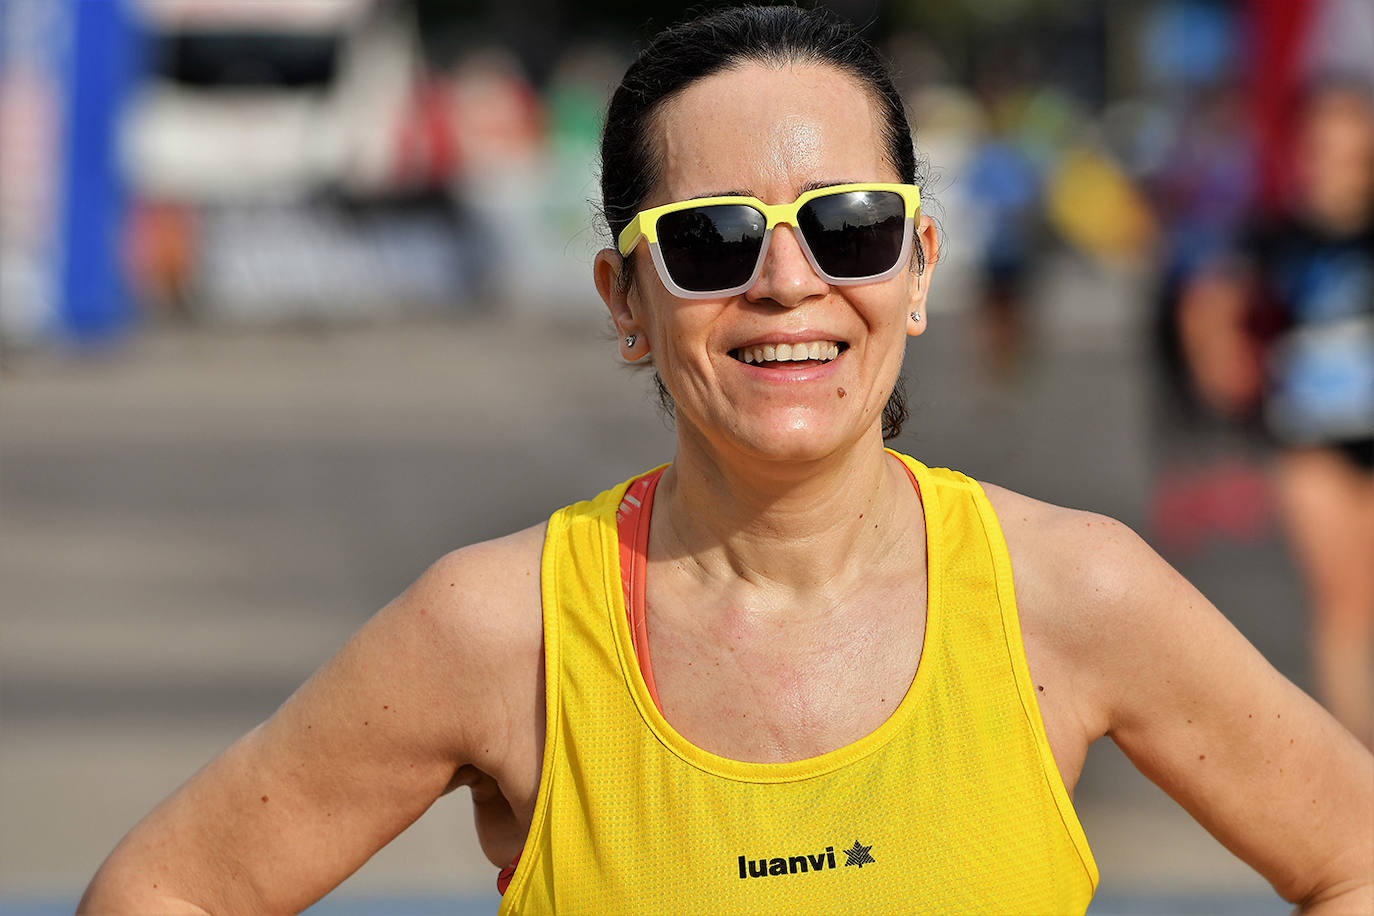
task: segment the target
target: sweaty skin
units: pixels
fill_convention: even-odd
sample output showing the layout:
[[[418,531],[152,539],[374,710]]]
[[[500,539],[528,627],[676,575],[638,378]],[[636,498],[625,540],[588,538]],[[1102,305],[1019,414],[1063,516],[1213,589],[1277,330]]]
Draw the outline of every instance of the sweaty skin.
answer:
[[[787,175],[802,171],[819,172],[821,161],[821,131],[805,117],[784,114],[768,130],[763,146],[770,154],[764,169],[765,176],[772,180],[785,180]]]
[[[704,749],[746,761],[794,761],[846,745],[876,729],[911,683],[920,657],[926,568],[921,505],[904,472],[882,449],[880,415],[911,338],[924,332],[928,283],[906,270],[881,283],[832,288],[812,271],[788,228],[777,231],[757,285],[728,300],[676,300],[643,257],[632,257],[633,283],[625,290],[618,252],[599,253],[593,270],[628,359],[648,351],[677,403],[678,451],[659,485],[649,543],[646,600],[653,666],[666,717],[679,732]],[[482,846],[495,865],[507,864],[529,831],[537,793],[545,727],[540,590],[543,525],[446,555],[369,623],[271,718],[195,776],[127,835],[98,873],[81,906],[88,912],[293,912],[318,899],[455,785],[472,785]],[[1310,913],[1374,911],[1368,864],[1374,857],[1374,759],[1312,701],[1277,674],[1207,601],[1123,525],[1101,516],[1059,508],[992,486],[987,488],[1008,542],[1027,657],[1054,757],[1071,791],[1090,743],[1105,734],[1221,841]],[[644,208],[701,194],[742,193],[788,203],[807,187],[851,181],[895,181],[869,98],[849,77],[824,67],[745,65],[699,81],[675,97],[657,119],[664,172]],[[734,348],[783,338],[843,341],[838,359],[801,369],[748,367],[730,355]],[[936,233],[924,217],[918,231],[930,273],[939,259]],[[723,713],[726,698],[748,698],[749,718]]]

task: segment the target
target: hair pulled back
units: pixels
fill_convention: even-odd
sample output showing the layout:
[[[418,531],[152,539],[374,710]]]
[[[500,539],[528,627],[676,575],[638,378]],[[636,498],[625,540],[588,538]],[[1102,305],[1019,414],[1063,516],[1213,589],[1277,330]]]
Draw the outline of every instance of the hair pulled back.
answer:
[[[778,67],[793,64],[828,65],[853,77],[868,93],[879,110],[886,156],[902,182],[916,183],[916,161],[910,128],[902,100],[883,59],[852,25],[824,9],[806,10],[793,6],[740,6],[714,11],[667,28],[648,43],[629,67],[609,103],[601,140],[602,210],[614,240],[639,210],[662,175],[663,166],[656,136],[656,120],[666,102],[701,79],[749,63]],[[908,415],[900,379],[883,410],[883,438],[896,437]],[[671,414],[673,402],[661,380],[656,377],[660,399]],[[919,245],[916,258],[924,258]]]

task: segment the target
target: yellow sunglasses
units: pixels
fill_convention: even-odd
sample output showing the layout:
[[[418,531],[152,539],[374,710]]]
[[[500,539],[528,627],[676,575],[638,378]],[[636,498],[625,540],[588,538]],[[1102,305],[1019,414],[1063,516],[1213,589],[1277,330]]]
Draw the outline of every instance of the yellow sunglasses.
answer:
[[[920,205],[920,189],[910,183],[852,183],[818,188],[804,192],[791,204],[771,205],[747,196],[707,197],[671,203],[639,212],[619,235],[618,248],[627,257],[644,238],[648,242],[652,261],[665,287],[677,297],[699,299],[723,297],[740,294],[754,284],[762,270],[773,228],[781,223],[793,227],[801,249],[816,273],[832,285],[853,285],[880,281],[895,275],[910,258]]]

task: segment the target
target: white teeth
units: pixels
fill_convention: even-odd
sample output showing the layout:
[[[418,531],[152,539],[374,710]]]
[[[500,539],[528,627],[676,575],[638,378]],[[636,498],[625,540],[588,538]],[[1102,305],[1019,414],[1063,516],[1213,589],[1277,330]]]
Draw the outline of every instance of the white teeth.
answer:
[[[771,344],[742,348],[737,351],[739,360],[750,364],[770,362],[801,361],[815,360],[828,362],[838,357],[840,350],[839,343],[827,341],[813,341],[808,343],[786,344]]]

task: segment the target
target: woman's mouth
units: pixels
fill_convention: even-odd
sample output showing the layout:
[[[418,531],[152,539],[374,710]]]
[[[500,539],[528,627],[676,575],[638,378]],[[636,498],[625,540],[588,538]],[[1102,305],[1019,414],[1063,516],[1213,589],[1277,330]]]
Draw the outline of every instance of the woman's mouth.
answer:
[[[753,345],[730,350],[729,355],[736,360],[765,368],[789,368],[801,364],[823,364],[833,360],[848,347],[846,343],[828,340],[817,340],[804,342]]]

